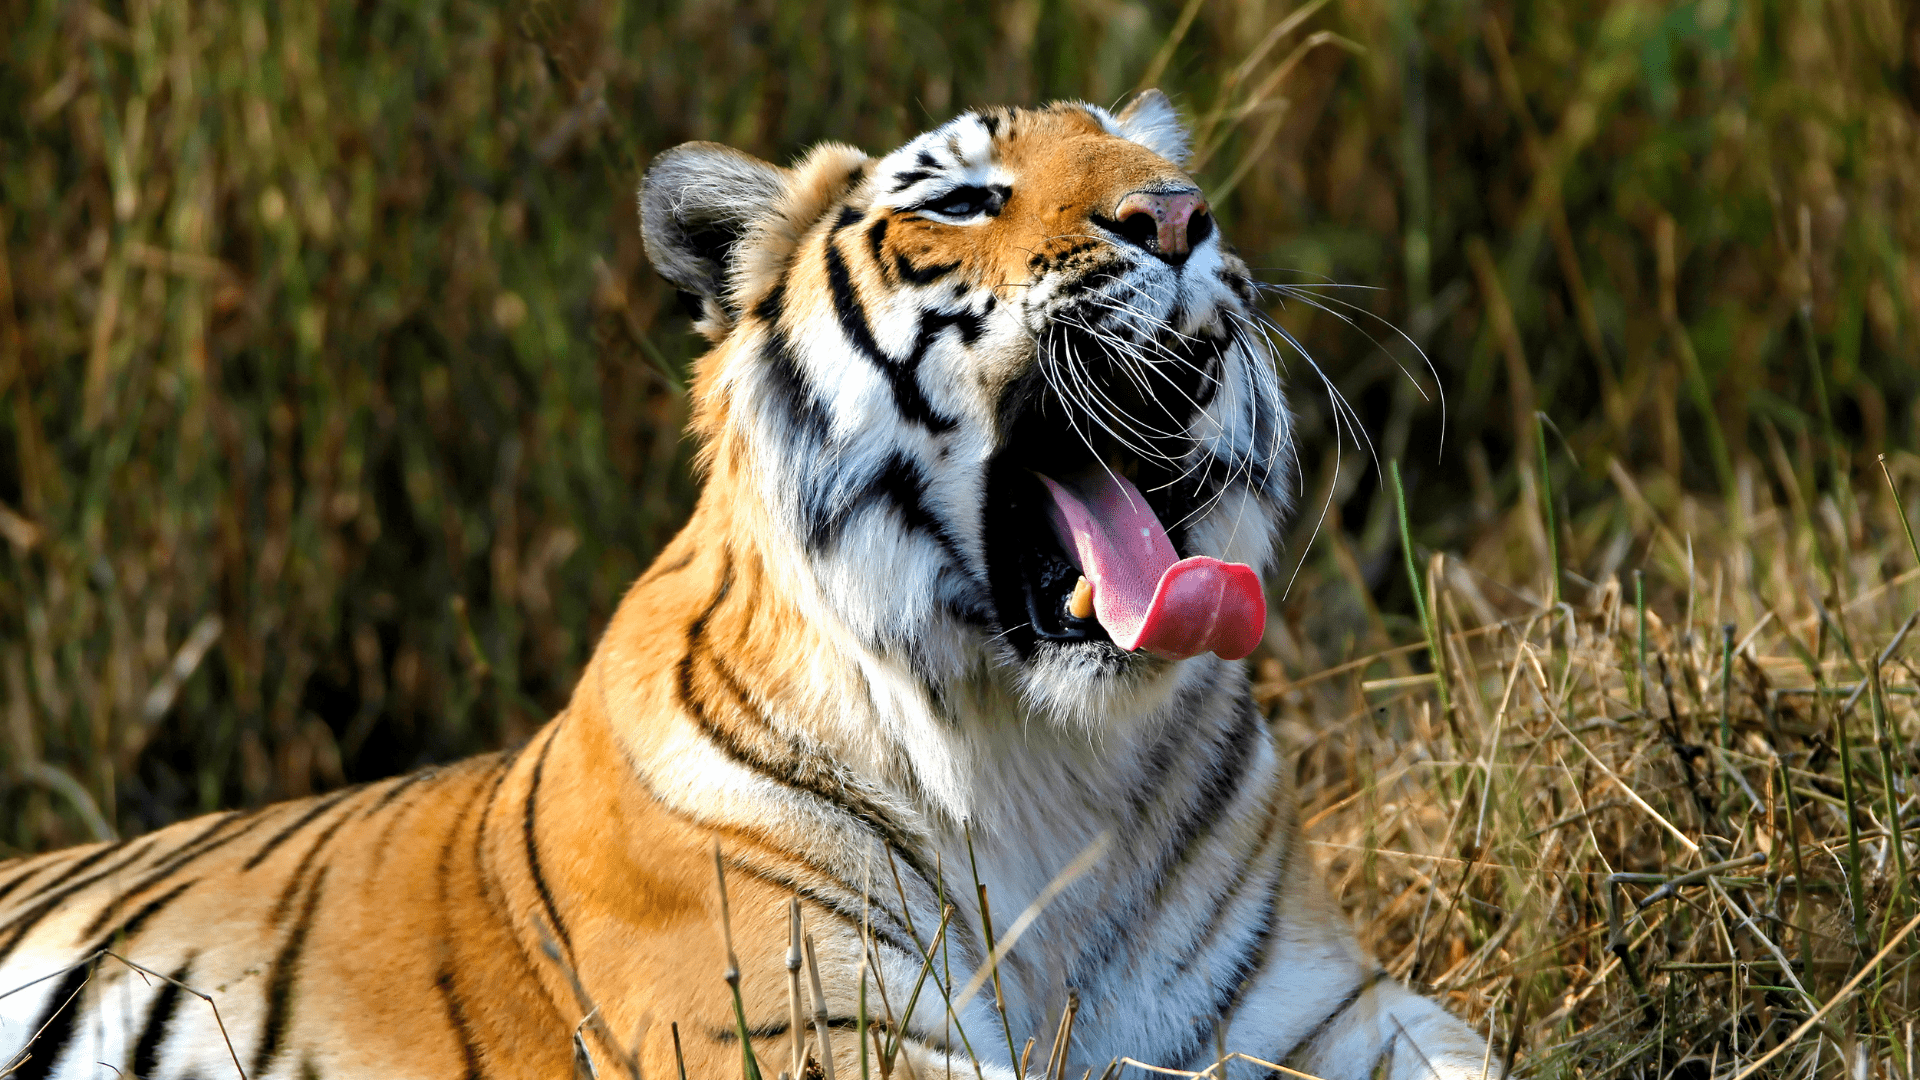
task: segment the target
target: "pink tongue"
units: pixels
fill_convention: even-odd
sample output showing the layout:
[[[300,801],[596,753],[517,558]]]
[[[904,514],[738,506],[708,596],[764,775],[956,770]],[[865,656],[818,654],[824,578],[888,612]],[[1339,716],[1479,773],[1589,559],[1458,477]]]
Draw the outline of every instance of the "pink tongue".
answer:
[[[1179,560],[1164,528],[1136,488],[1124,478],[1106,472],[1074,483],[1072,489],[1041,475],[1053,501],[1051,518],[1064,547],[1092,584],[1095,616],[1120,649],[1141,650],[1180,660],[1210,651],[1232,661],[1248,655],[1262,638],[1265,621],[1264,595],[1258,576],[1250,567],[1201,556]]]

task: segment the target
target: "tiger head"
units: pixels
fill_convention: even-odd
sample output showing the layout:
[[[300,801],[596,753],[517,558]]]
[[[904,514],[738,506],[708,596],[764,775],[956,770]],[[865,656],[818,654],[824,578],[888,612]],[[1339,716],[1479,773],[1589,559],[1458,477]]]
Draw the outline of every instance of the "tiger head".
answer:
[[[1251,274],[1222,237],[1200,187],[1181,169],[1188,136],[1165,95],[1148,90],[1118,114],[1080,103],[969,112],[877,159],[847,146],[824,144],[787,169],[713,143],[689,143],[658,156],[643,181],[640,206],[646,251],[716,346],[698,365],[692,394],[708,487],[728,490],[736,526],[770,533],[759,543],[808,614],[871,665],[898,671],[946,701],[958,690],[1004,694],[1053,717],[1102,722],[1149,712],[1253,649],[1266,623],[1259,574],[1272,557],[1291,470],[1289,420]]]

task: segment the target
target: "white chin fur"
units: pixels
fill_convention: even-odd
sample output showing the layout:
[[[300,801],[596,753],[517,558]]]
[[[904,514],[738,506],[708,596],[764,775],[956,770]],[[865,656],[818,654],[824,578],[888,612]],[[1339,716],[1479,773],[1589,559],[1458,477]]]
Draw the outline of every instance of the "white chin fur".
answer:
[[[1107,645],[1042,645],[1029,660],[1015,667],[1015,692],[1032,714],[1065,728],[1081,731],[1096,740],[1117,728],[1124,729],[1161,711],[1187,681],[1208,678],[1220,660],[1209,654],[1183,661],[1173,661],[1142,653],[1118,655]]]

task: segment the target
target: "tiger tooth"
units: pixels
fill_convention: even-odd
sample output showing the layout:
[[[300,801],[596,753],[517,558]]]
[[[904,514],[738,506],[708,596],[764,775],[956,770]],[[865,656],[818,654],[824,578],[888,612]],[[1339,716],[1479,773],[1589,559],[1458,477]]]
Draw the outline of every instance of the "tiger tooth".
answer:
[[[1083,619],[1091,617],[1093,613],[1093,588],[1088,579],[1083,576],[1078,579],[1068,603],[1068,611],[1074,618]]]

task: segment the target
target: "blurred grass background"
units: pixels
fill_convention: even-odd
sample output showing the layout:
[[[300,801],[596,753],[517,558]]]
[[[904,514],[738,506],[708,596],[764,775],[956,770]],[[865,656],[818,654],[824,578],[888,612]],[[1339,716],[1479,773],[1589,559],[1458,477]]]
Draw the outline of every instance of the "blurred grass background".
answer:
[[[1632,570],[1681,635],[1664,645],[1715,678],[1705,568],[1720,565],[1742,635],[1773,611],[1778,626],[1891,583],[1859,647],[1884,647],[1915,596],[1892,490],[1920,505],[1920,9],[1890,0],[1533,0],[1529,2],[1016,0],[1006,3],[347,0],[3,0],[0,24],[0,753],[0,843],[26,851],[366,779],[520,740],[561,704],[621,592],[683,520],[692,499],[682,382],[696,343],[641,254],[632,196],[649,156],[686,139],[715,139],[779,161],[824,138],[881,151],[971,105],[1075,97],[1115,104],[1139,84],[1163,86],[1200,129],[1197,164],[1231,239],[1281,294],[1274,311],[1308,346],[1384,461],[1404,462],[1418,554],[1452,553],[1452,587],[1483,626],[1566,595],[1615,606]],[[1362,677],[1419,678],[1423,658],[1376,654],[1422,635],[1382,469],[1339,428],[1321,376],[1297,361],[1288,373],[1303,437],[1303,495],[1261,673],[1277,709],[1323,733],[1366,714]],[[1301,751],[1309,804],[1375,788],[1373,751]],[[1359,658],[1337,701],[1291,689],[1300,678]],[[1354,874],[1351,904],[1390,903],[1410,882]],[[1513,1008],[1526,994],[1481,990],[1468,1011]],[[1481,949],[1499,924],[1466,920],[1455,939]],[[1380,756],[1417,729],[1380,721]],[[1839,654],[1819,622],[1815,673]],[[1407,972],[1432,978],[1417,933]],[[1511,804],[1509,823],[1553,810]]]

